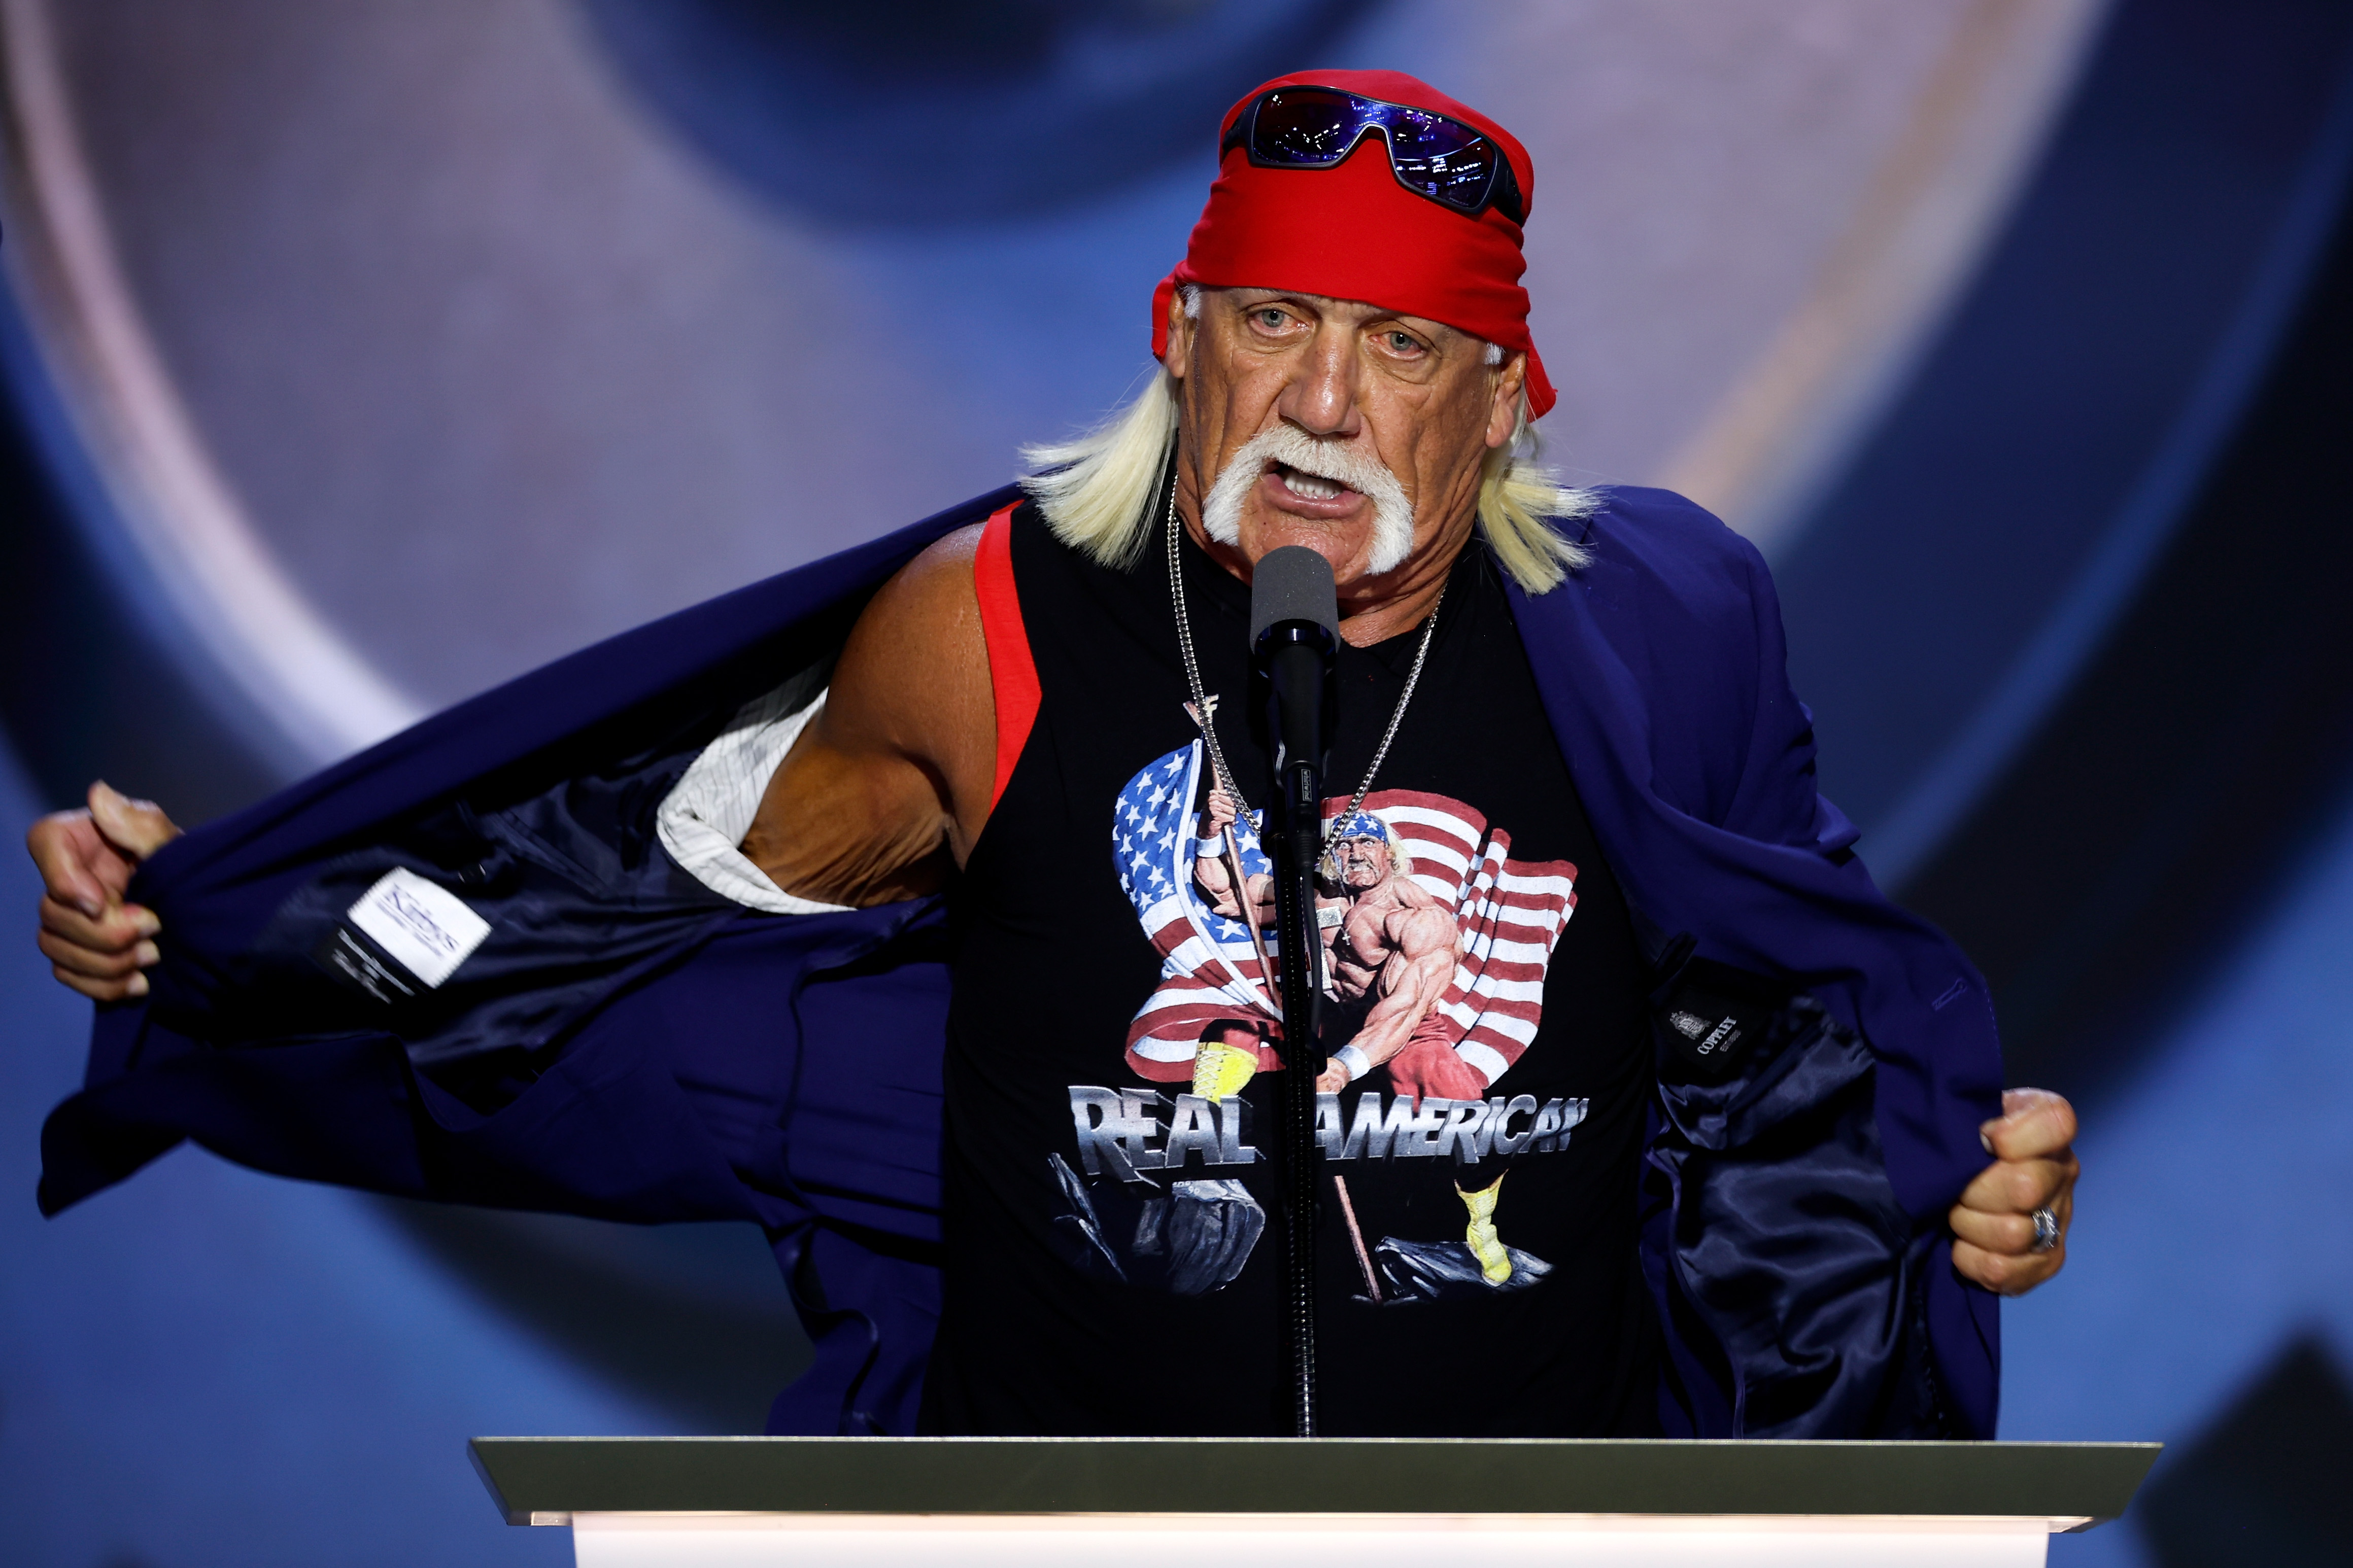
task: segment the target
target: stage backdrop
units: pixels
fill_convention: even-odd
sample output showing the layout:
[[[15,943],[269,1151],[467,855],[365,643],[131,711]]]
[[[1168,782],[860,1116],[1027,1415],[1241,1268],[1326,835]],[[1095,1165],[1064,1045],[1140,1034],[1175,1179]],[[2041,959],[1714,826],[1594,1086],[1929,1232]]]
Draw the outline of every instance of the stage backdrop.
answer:
[[[2179,1438],[2137,1524],[2058,1544],[2059,1563],[2287,1560],[2344,1524],[2298,1477],[2353,1459],[2342,1116],[2352,1108],[2342,942],[2353,922],[2353,624],[2333,604],[2353,486],[2339,433],[2353,412],[2353,272],[2342,224],[2353,144],[2353,12],[2326,0],[1798,0],[1660,6],[1635,0],[1055,0],[852,6],[824,0],[4,1],[5,527],[0,815],[19,825],[100,772],[197,820],[583,642],[880,531],[1008,477],[1018,447],[1100,417],[1145,374],[1150,287],[1183,252],[1223,107],[1257,79],[1314,64],[1408,67],[1511,124],[1538,163],[1528,285],[1561,401],[1544,433],[1571,479],[1673,485],[1721,511],[1775,563],[1828,788],[1863,825],[1865,858],[1980,957],[2002,1006],[2013,1074],[2078,1096],[2092,1172],[2069,1274],[2010,1314],[2007,1435]],[[471,1431],[749,1430],[804,1352],[757,1236],[717,1226],[654,1231],[430,1209],[269,1182],[189,1152],[53,1224],[30,1210],[37,1118],[72,1082],[84,1018],[25,945],[1,959],[0,1167],[21,1197],[0,1214],[0,1508],[37,1563],[525,1562],[559,1543],[491,1524],[459,1447]]]

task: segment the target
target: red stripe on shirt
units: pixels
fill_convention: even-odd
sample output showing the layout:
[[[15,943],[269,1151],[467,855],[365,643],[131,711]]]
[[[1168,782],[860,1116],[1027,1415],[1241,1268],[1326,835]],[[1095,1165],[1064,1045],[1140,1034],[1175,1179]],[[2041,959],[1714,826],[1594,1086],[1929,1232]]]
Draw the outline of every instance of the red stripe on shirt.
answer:
[[[1015,506],[1009,505],[991,515],[984,523],[975,560],[975,584],[990,672],[996,718],[996,767],[990,806],[992,811],[1002,795],[1032,729],[1040,702],[1040,688],[1021,614],[1010,558],[1010,518]]]

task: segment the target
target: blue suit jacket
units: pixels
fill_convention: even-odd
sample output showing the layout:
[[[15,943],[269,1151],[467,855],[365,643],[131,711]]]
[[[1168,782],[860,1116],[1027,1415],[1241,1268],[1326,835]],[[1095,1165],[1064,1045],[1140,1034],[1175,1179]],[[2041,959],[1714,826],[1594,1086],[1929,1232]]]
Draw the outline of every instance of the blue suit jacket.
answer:
[[[739,705],[795,671],[823,671],[869,595],[924,545],[1014,500],[1009,489],[603,643],[459,706],[160,852],[132,887],[169,933],[148,999],[99,1010],[86,1085],[46,1126],[41,1204],[51,1213],[124,1176],[185,1138],[258,1169],[389,1193],[638,1221],[748,1218],[766,1227],[818,1352],[813,1369],[776,1402],[772,1431],[910,1431],[936,1310],[941,1049],[948,990],[939,899],[818,916],[767,916],[726,903],[679,873],[656,842],[653,812],[681,772]],[[1816,791],[1810,718],[1788,688],[1778,604],[1757,552],[1705,512],[1669,492],[1623,489],[1578,525],[1594,562],[1553,593],[1512,597],[1542,698],[1590,820],[1654,952],[1687,934],[1701,955],[1785,984],[1770,1048],[1721,1086],[1661,1083],[1643,1172],[1643,1261],[1668,1343],[1662,1405],[1670,1431],[1702,1436],[1991,1436],[1998,1389],[1998,1303],[1952,1273],[1943,1215],[1983,1160],[1976,1129],[1999,1110],[2000,1049],[1982,980],[1941,933],[1885,900],[1850,850],[1856,833]],[[396,864],[441,882],[491,919],[494,932],[448,983],[419,1002],[390,1007],[332,983],[311,955],[358,893]]]

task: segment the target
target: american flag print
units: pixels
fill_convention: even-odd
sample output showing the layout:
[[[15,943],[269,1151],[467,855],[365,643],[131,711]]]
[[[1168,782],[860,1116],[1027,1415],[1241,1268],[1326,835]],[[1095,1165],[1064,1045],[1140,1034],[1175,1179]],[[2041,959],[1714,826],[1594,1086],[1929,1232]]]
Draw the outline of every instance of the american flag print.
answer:
[[[1113,850],[1122,887],[1163,963],[1160,981],[1131,1024],[1125,1056],[1130,1068],[1150,1082],[1190,1080],[1196,1049],[1208,1025],[1218,1018],[1271,1024],[1279,1020],[1278,977],[1261,973],[1248,925],[1216,912],[1195,878],[1204,764],[1204,743],[1197,740],[1142,769],[1121,793],[1114,807]],[[1232,826],[1246,878],[1268,874],[1272,868],[1248,813]],[[1261,1047],[1261,1070],[1279,1065],[1271,1047]]]
[[[1576,906],[1576,865],[1565,860],[1525,862],[1509,858],[1510,835],[1490,827],[1482,813],[1451,797],[1411,791],[1383,791],[1367,795],[1363,808],[1388,825],[1412,860],[1411,879],[1453,910],[1458,934],[1457,963],[1447,988],[1415,1033],[1417,1038],[1441,1038],[1491,1086],[1523,1054],[1537,1032],[1548,962]],[[1343,800],[1325,802],[1326,819],[1345,807]]]
[[[1392,789],[1368,795],[1361,808],[1381,820],[1411,865],[1406,874],[1453,915],[1457,935],[1455,968],[1449,984],[1412,1032],[1415,1042],[1438,1042],[1491,1085],[1521,1057],[1536,1034],[1548,962],[1576,906],[1576,865],[1565,860],[1525,862],[1510,858],[1511,837],[1465,803],[1433,794]],[[1133,1019],[1126,1044],[1127,1067],[1148,1082],[1189,1080],[1196,1049],[1212,1022],[1279,1026],[1274,976],[1262,973],[1247,925],[1217,913],[1194,875],[1203,802],[1204,747],[1198,740],[1140,770],[1117,797],[1113,841],[1122,886],[1162,962],[1161,979]],[[1246,878],[1272,869],[1248,815],[1234,828]],[[1272,1046],[1261,1046],[1261,1070],[1280,1065]],[[1346,808],[1344,797],[1324,802],[1327,821]]]

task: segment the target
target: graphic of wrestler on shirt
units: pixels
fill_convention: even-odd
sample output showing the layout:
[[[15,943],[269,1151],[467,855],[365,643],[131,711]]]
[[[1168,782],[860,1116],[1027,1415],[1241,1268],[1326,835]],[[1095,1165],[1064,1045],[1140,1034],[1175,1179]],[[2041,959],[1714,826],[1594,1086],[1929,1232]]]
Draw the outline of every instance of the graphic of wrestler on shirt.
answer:
[[[1587,1105],[1493,1089],[1537,1034],[1546,964],[1576,903],[1574,864],[1512,860],[1510,836],[1462,801],[1414,791],[1381,791],[1350,812],[1346,799],[1329,800],[1316,901],[1328,1058],[1318,1079],[1318,1136],[1345,1207],[1346,1162],[1379,1162],[1382,1170],[1446,1172],[1468,1215],[1461,1240],[1356,1242],[1367,1299],[1382,1303],[1533,1285],[1548,1266],[1501,1242],[1494,1225],[1505,1161],[1564,1150]],[[1161,977],[1130,1024],[1124,1064],[1140,1080],[1191,1091],[1102,1085],[1071,1086],[1077,1162],[1051,1156],[1083,1265],[1190,1295],[1238,1278],[1265,1218],[1242,1184],[1215,1168],[1255,1162],[1240,1091],[1257,1073],[1279,1068],[1280,1013],[1270,864],[1253,818],[1207,781],[1203,744],[1197,741],[1140,770],[1113,809],[1113,848],[1121,884],[1162,962]],[[1167,1180],[1198,1160],[1202,1180]]]
[[[1425,1093],[1483,1095],[1485,1087],[1454,1055],[1442,1021],[1433,1024],[1431,1016],[1464,954],[1464,938],[1452,909],[1413,879],[1411,854],[1388,822],[1372,810],[1345,812],[1327,830],[1327,848],[1318,868],[1317,926],[1324,948],[1324,989],[1341,1010],[1336,1024],[1351,1036],[1318,1079],[1319,1091],[1335,1092],[1376,1067],[1391,1066],[1391,1080]],[[1264,929],[1274,924],[1272,879],[1264,873],[1250,877],[1239,900],[1223,852],[1224,837],[1236,817],[1235,802],[1222,790],[1212,785],[1195,858],[1194,877],[1206,900],[1223,917],[1240,920],[1246,900],[1252,922]]]

